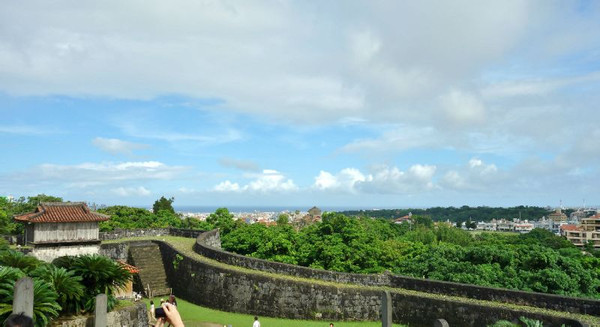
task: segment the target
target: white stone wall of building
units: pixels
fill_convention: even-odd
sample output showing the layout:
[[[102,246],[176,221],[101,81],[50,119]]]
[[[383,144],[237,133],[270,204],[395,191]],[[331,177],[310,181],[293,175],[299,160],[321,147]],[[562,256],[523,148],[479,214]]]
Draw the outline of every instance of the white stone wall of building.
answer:
[[[32,250],[31,254],[38,259],[46,262],[50,262],[59,257],[64,256],[73,256],[93,254],[99,254],[100,245],[75,245],[73,246],[44,247],[37,247]]]

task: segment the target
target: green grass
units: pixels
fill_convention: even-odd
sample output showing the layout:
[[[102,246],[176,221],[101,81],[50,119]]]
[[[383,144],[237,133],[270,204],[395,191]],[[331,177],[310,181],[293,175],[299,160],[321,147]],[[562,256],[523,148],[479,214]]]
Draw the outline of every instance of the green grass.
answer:
[[[251,326],[254,320],[254,316],[246,314],[224,312],[199,306],[181,299],[177,299],[179,311],[186,327],[198,327],[207,322],[221,325],[232,325],[232,327],[238,327]],[[367,322],[343,322],[322,320],[318,321],[310,320],[300,320],[284,319],[259,316],[261,326],[267,327],[271,326],[282,327],[329,327],[329,323],[333,323],[337,327],[377,327],[381,326],[381,321]],[[160,303],[160,298],[154,298],[155,307]],[[145,303],[149,306],[149,299],[144,299]],[[393,326],[400,327],[405,325],[394,324]]]

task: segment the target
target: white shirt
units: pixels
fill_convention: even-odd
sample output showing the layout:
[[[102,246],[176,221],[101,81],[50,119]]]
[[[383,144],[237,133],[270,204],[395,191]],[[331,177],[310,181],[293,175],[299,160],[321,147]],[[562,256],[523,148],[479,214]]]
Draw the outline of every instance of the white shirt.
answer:
[[[257,320],[255,320],[252,327],[259,327],[261,326],[259,321]]]

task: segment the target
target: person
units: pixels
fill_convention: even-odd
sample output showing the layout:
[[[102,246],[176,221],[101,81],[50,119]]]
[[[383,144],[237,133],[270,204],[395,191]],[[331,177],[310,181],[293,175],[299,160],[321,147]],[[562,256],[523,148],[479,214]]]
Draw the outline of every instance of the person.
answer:
[[[261,325],[259,321],[257,316],[254,317],[254,322],[252,327],[261,327]]]
[[[20,314],[12,314],[7,317],[3,324],[3,327],[33,327],[34,325],[33,320],[32,318],[27,316],[23,313],[18,313]]]
[[[170,326],[175,327],[185,327],[183,323],[182,319],[177,309],[177,307],[167,302],[168,303],[163,303],[162,307],[165,313],[166,317],[164,318],[160,318],[155,326],[158,327],[163,327],[166,322],[170,324]]]
[[[332,323],[330,323],[330,327],[334,327],[334,324]]]
[[[155,306],[153,301],[150,301],[150,319],[149,319],[152,323],[155,319]]]
[[[174,295],[170,295],[169,300],[168,298],[168,303],[173,304],[171,305],[177,306],[177,302],[175,297]]]

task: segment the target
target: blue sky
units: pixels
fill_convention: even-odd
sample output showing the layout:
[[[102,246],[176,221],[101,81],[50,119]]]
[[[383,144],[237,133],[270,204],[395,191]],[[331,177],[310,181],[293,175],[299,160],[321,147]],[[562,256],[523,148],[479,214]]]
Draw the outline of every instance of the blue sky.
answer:
[[[480,205],[564,205],[600,204],[597,190],[600,180],[600,3],[591,1],[413,2],[231,1],[131,2],[105,1],[98,3],[30,1],[0,4],[0,118],[0,195],[28,196],[43,193],[60,196],[67,200],[109,204],[148,205],[161,196],[174,196],[178,205],[405,207]]]

